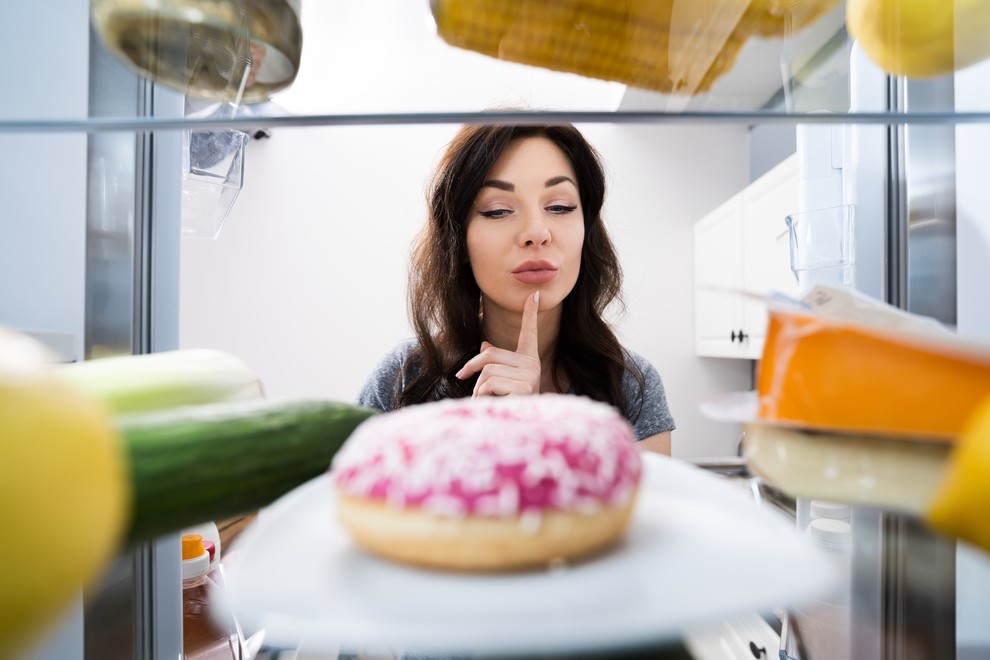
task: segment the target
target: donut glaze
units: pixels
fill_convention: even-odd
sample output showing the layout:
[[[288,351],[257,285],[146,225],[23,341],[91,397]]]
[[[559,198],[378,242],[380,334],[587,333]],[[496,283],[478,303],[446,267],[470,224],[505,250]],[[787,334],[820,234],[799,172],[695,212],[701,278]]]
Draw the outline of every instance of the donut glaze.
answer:
[[[382,502],[395,509],[413,508],[440,517],[461,518],[466,516],[504,518],[554,511],[587,513],[623,506],[634,494],[643,468],[631,426],[613,407],[586,398],[570,395],[548,395],[448,400],[409,407],[370,419],[357,429],[332,462],[332,478],[339,492],[347,497]]]

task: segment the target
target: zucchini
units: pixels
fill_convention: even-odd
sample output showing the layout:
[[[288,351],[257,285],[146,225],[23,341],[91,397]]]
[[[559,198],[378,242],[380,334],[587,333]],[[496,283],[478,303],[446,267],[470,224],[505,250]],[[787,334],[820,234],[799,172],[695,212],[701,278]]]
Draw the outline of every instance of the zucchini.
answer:
[[[358,425],[378,411],[372,409],[326,400],[296,400],[284,402],[261,401],[207,404],[146,413],[119,415],[117,419],[132,469],[133,491],[133,515],[126,542],[135,543],[207,521],[221,519],[261,508],[297,486],[327,470],[335,453]]]

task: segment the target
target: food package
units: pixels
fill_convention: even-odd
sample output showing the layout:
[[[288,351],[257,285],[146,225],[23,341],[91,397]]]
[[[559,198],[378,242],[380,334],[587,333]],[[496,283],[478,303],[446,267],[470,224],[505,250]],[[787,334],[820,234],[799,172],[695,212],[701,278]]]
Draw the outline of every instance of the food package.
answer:
[[[748,466],[756,475],[795,497],[866,505],[916,516],[934,529],[990,551],[990,482],[986,477],[990,464],[990,345],[964,339],[932,319],[912,315],[852,291],[817,286],[800,303],[773,304],[755,398],[750,398],[748,415],[736,413],[744,428],[743,454]]]
[[[804,305],[771,305],[769,325],[757,381],[758,419],[780,425],[832,431],[953,442],[978,404],[990,393],[990,346],[962,338],[932,319],[910,314],[853,291],[816,286],[804,299]]]
[[[750,37],[775,38],[801,30],[838,5],[838,0],[693,0],[684,3],[671,0],[430,0],[439,35],[451,45],[505,60],[607,80],[664,93],[690,95],[708,91],[715,81],[732,69],[742,48]]]

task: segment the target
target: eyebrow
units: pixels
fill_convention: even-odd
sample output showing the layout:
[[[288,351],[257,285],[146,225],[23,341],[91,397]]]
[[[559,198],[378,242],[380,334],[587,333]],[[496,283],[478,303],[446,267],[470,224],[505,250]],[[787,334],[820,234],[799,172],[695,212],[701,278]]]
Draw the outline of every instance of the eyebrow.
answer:
[[[553,177],[545,182],[545,187],[548,188],[559,184],[565,182],[569,182],[576,187],[576,183],[568,176],[561,175]]]
[[[486,180],[482,185],[482,187],[490,187],[506,191],[513,192],[515,188],[514,184],[505,181],[494,179]],[[561,175],[548,179],[545,183],[545,187],[548,188],[564,182],[569,182],[576,187],[575,183],[569,176]]]
[[[491,187],[496,188],[502,190],[511,192],[515,190],[514,184],[505,181],[492,179],[493,180],[486,180],[482,185],[482,187]]]

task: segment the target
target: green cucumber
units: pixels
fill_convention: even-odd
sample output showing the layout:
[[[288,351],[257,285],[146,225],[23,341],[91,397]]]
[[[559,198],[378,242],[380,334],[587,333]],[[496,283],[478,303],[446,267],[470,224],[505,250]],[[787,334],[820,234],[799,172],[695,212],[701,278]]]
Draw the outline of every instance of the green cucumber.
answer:
[[[118,419],[133,473],[133,513],[127,543],[139,542],[210,520],[217,520],[262,508],[297,486],[327,471],[335,453],[358,425],[378,411],[333,401],[298,400],[285,402],[259,401],[209,404],[145,413],[121,415]]]

